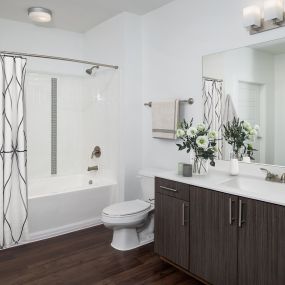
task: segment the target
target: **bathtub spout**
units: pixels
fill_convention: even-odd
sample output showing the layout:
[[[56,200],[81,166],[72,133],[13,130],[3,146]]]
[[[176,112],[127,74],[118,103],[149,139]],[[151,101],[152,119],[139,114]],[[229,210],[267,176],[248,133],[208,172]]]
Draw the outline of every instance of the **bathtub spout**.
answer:
[[[97,166],[88,167],[88,170],[86,171],[98,171],[98,166],[96,165]]]

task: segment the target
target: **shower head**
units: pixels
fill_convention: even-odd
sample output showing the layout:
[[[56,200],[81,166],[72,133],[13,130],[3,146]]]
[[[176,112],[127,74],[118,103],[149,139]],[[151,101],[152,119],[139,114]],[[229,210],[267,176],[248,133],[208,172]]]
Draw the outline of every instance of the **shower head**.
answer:
[[[99,69],[99,66],[94,66],[88,69],[86,69],[86,73],[89,75],[92,75],[93,69],[96,69],[94,68]]]

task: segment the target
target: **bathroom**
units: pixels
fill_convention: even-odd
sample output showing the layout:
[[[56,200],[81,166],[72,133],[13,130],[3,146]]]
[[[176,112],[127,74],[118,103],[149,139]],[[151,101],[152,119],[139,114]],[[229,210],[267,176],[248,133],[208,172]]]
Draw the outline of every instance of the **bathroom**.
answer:
[[[1,216],[0,284],[211,284],[215,285],[242,284],[285,284],[284,257],[280,256],[276,267],[269,252],[280,252],[285,256],[284,239],[274,227],[278,223],[280,233],[285,232],[285,225],[279,220],[285,203],[284,184],[264,180],[271,174],[281,180],[285,164],[283,114],[285,100],[283,89],[283,65],[285,29],[282,22],[267,21],[265,27],[257,28],[268,4],[277,5],[270,13],[278,12],[280,1],[247,0],[233,1],[142,0],[128,1],[103,0],[63,1],[37,1],[1,0],[0,19],[0,47],[2,62],[2,86],[6,72],[5,61],[15,57],[21,65],[24,96],[23,116],[25,124],[27,165],[21,161],[26,183],[24,207],[20,213],[22,223],[7,214],[14,204],[7,208],[7,200],[1,200]],[[238,98],[242,89],[245,95],[253,88],[260,96],[257,109],[244,108],[240,120],[249,113],[256,116],[247,118],[253,125],[260,125],[252,163],[238,162],[239,171],[230,172],[230,151],[215,160],[215,167],[209,166],[208,174],[190,177],[177,176],[178,168],[193,163],[187,150],[178,151],[179,139],[156,138],[152,127],[156,102],[175,102],[180,114],[178,120],[193,121],[193,126],[204,122],[205,82],[207,78],[222,82],[223,101],[229,94],[237,112],[254,101],[241,102]],[[208,239],[215,233],[205,230],[200,234],[190,229],[201,216],[195,214],[192,199],[198,203],[200,198],[214,211],[213,200],[220,206],[217,215],[225,215],[230,228],[227,236],[236,244],[235,250],[230,249],[229,239],[219,236],[214,246]],[[112,205],[122,205],[115,209],[123,214],[133,209],[146,217],[143,227],[145,231],[116,227],[118,212],[110,222],[105,220]],[[50,11],[51,21],[43,23],[34,22],[28,10],[33,7],[44,7]],[[251,240],[259,236],[254,231],[242,233],[250,223],[255,223],[253,228],[268,233],[265,238],[253,240],[258,247],[237,245],[240,240]],[[207,192],[186,188],[192,183],[195,187],[212,188],[211,194],[220,193],[225,205],[213,196],[207,197]],[[256,217],[251,220],[245,218],[254,212],[264,216],[275,215],[268,226]],[[186,233],[180,242],[183,247],[181,251],[172,232],[179,232],[182,227]],[[11,240],[8,223],[21,232]],[[181,189],[181,193],[161,194],[163,188]],[[2,170],[2,194],[7,188],[4,182],[10,175]],[[164,240],[158,224],[169,234]],[[235,268],[242,268],[245,263],[249,269],[241,273]],[[251,17],[243,13],[244,8],[257,5],[246,11]],[[200,224],[210,225],[215,223],[203,220]],[[1,148],[2,162],[6,152]],[[225,224],[219,223],[216,228],[221,229]],[[209,254],[202,248],[212,248]],[[238,264],[232,264],[227,260],[236,260]],[[220,261],[213,265],[214,256]],[[176,229],[167,226],[177,223]],[[199,247],[199,240],[206,242]],[[264,202],[260,207],[256,200]],[[124,204],[135,200],[136,204]],[[273,208],[268,211],[267,202]],[[264,270],[267,266],[276,270]],[[16,63],[10,62],[15,69]]]

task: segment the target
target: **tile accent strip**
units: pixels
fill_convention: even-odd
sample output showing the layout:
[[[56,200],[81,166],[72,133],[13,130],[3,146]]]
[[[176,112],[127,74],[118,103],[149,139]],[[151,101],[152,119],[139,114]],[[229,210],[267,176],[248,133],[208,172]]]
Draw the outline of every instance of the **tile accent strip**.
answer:
[[[57,174],[57,78],[51,78],[51,174]]]

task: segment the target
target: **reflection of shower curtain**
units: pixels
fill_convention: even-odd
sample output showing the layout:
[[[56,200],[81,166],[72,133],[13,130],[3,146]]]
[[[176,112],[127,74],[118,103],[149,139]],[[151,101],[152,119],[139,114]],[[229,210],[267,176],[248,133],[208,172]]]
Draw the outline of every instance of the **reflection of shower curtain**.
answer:
[[[27,195],[26,172],[26,140],[24,110],[24,85],[26,61],[25,59],[18,57],[5,56],[1,55],[0,84],[1,84],[2,94],[0,101],[0,106],[2,115],[0,118],[0,139],[1,153],[0,177],[1,181],[0,192],[0,248],[4,248],[17,244],[20,240],[24,239],[27,232]]]
[[[205,124],[218,133],[218,138],[220,139],[217,143],[218,150],[217,159],[222,159],[223,148],[222,133],[222,114],[223,86],[223,82],[219,80],[210,79],[204,78],[203,83],[203,93],[204,113],[204,117],[203,119]]]

